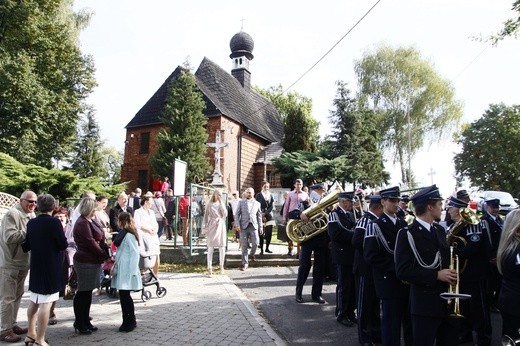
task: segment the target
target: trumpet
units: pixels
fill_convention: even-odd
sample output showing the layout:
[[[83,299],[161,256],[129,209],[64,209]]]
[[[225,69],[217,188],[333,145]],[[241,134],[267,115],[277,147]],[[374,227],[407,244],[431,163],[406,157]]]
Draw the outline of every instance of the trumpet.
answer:
[[[449,306],[453,303],[453,312],[449,317],[460,318],[464,317],[460,312],[460,299],[468,299],[472,296],[468,294],[463,294],[459,292],[459,273],[460,275],[459,266],[459,260],[458,255],[453,255],[454,247],[450,246],[450,269],[456,271],[457,276],[455,285],[450,284],[448,291],[440,294],[440,297],[448,301]]]

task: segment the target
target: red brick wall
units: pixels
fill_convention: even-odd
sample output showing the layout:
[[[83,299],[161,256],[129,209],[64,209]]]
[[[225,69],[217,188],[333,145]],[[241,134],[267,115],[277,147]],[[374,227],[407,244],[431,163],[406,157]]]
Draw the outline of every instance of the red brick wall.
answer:
[[[138,176],[139,170],[148,170],[148,186],[138,186],[145,192],[152,188],[152,177],[153,173],[148,163],[148,159],[157,150],[156,138],[163,125],[154,125],[137,128],[127,129],[126,136],[124,158],[121,176],[121,181],[125,182],[129,182],[129,191],[134,191],[137,186]],[[139,154],[142,133],[145,133],[150,132],[149,150],[147,154]]]

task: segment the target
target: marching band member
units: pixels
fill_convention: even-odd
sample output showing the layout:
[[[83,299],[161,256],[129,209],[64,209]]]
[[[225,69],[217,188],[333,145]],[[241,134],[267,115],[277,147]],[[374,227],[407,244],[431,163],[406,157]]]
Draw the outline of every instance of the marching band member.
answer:
[[[352,208],[354,196],[354,192],[341,192],[338,196],[338,207],[329,214],[328,229],[328,234],[332,242],[332,254],[333,264],[336,264],[337,268],[336,305],[335,315],[338,322],[346,326],[350,327],[357,322],[354,312],[355,308],[354,281],[352,270],[354,255],[354,251],[352,245],[352,240],[355,223]]]
[[[383,213],[383,208],[381,204],[381,198],[379,195],[370,197],[369,209],[357,223],[354,232],[352,243],[355,250],[354,258],[353,271],[355,278],[357,304],[358,338],[361,345],[373,345],[381,340],[380,301],[376,295],[374,283],[371,269],[363,257],[363,248],[366,229],[369,224],[379,218]]]
[[[448,202],[447,210],[451,218],[454,222],[448,230],[448,244],[451,245],[455,242],[454,249],[454,255],[458,255],[461,263],[459,277],[460,282],[459,287],[461,293],[467,294],[471,294],[471,299],[461,300],[460,304],[461,314],[467,318],[463,320],[462,327],[461,343],[473,341],[471,330],[476,331],[477,337],[477,345],[491,345],[491,325],[489,313],[489,305],[486,298],[486,282],[488,274],[487,268],[490,256],[490,248],[486,233],[483,233],[480,225],[475,215],[475,220],[478,224],[472,224],[465,221],[461,215],[461,209],[468,207],[468,203],[452,196]]]
[[[486,211],[481,218],[481,224],[483,231],[487,234],[491,249],[491,259],[489,265],[489,272],[487,292],[487,298],[491,306],[491,311],[498,312],[496,307],[501,284],[501,275],[499,274],[496,262],[497,252],[502,231],[503,221],[499,214],[500,199],[490,199],[485,201]]]
[[[456,271],[448,268],[450,264],[450,253],[447,242],[444,229],[433,221],[440,217],[442,212],[442,199],[436,186],[432,185],[421,189],[411,198],[415,209],[416,217],[412,224],[400,230],[395,249],[395,266],[397,276],[400,280],[404,280],[410,284],[410,306],[414,346],[433,346],[437,339],[437,345],[458,345],[456,328],[450,324],[447,302],[441,298],[440,294],[448,290],[448,284],[455,284],[457,279]]]
[[[408,307],[409,287],[396,277],[394,257],[394,249],[398,231],[406,226],[406,222],[396,216],[400,194],[398,186],[379,191],[383,208],[383,215],[367,227],[365,236],[364,257],[372,268],[377,297],[382,300],[382,339],[383,345],[400,345],[401,325],[403,326],[405,345],[411,345],[412,335]]]
[[[312,300],[321,304],[327,303],[322,297],[322,291],[326,267],[326,256],[328,241],[326,234],[323,232],[315,236],[300,243],[299,260],[299,265],[297,277],[295,301],[299,303],[303,303],[303,298],[302,294],[304,285],[308,277],[311,268],[313,265],[313,280],[311,294]],[[308,219],[305,214],[301,214],[311,203],[310,197],[305,192],[301,191],[302,184],[300,179],[295,180],[295,190],[289,193],[286,202],[286,206],[289,206],[288,218],[300,218],[304,224]],[[298,205],[302,204],[302,201],[307,202],[307,206],[300,206],[298,210],[300,212],[298,217],[291,217],[291,202],[294,198],[299,201]],[[314,251],[314,262],[313,264],[311,258]]]

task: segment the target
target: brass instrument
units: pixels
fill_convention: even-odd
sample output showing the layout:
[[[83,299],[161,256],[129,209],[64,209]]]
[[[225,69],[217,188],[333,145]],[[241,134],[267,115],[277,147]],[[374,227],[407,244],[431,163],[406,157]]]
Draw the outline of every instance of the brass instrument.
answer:
[[[449,306],[453,303],[453,312],[450,317],[460,318],[464,317],[460,312],[460,299],[468,299],[472,296],[468,294],[461,294],[459,291],[459,278],[460,274],[459,267],[459,260],[458,255],[453,254],[454,247],[450,245],[450,269],[456,271],[457,279],[455,286],[450,284],[448,292],[441,293],[440,297],[448,301]]]
[[[459,211],[460,218],[454,225],[451,229],[447,237],[447,241],[449,246],[458,247],[463,247],[467,246],[467,242],[464,237],[460,236],[460,232],[469,224],[475,225],[480,222],[476,215],[471,209],[467,208],[460,208]],[[467,260],[465,260],[461,270],[462,273],[467,265]]]
[[[294,242],[302,242],[311,238],[327,230],[328,222],[328,214],[324,211],[326,210],[334,205],[338,200],[338,194],[343,191],[339,185],[335,190],[331,192],[323,198],[316,204],[308,208],[301,213],[304,214],[308,217],[308,221],[304,222],[299,219],[292,219],[288,221],[286,228],[286,233],[289,239],[290,239]]]
[[[501,345],[506,346],[516,346],[520,345],[520,339],[512,340],[514,339],[507,335],[503,335],[503,336],[501,340]]]

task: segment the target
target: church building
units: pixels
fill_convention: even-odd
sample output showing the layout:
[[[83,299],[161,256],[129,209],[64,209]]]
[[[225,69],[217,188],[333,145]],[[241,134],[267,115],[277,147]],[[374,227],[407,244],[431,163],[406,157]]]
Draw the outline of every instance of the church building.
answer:
[[[230,42],[232,69],[230,74],[205,56],[195,73],[196,83],[203,96],[205,107],[203,113],[207,116],[208,148],[207,154],[214,173],[220,176],[220,180],[225,190],[229,192],[237,190],[242,191],[248,187],[253,187],[256,191],[260,191],[262,180],[267,179],[273,187],[280,187],[279,179],[273,173],[271,159],[280,155],[282,151],[281,145],[284,134],[284,127],[279,113],[271,102],[251,89],[251,73],[248,66],[253,58],[254,42],[249,34],[242,31],[233,36]],[[172,79],[177,78],[183,69],[179,65],[126,126],[126,142],[121,180],[129,183],[129,189],[134,190],[137,186],[144,190],[151,190],[154,174],[148,162],[149,157],[155,153],[157,146],[156,136],[164,126],[159,118],[166,102],[167,90]],[[220,166],[215,168],[215,162]]]

